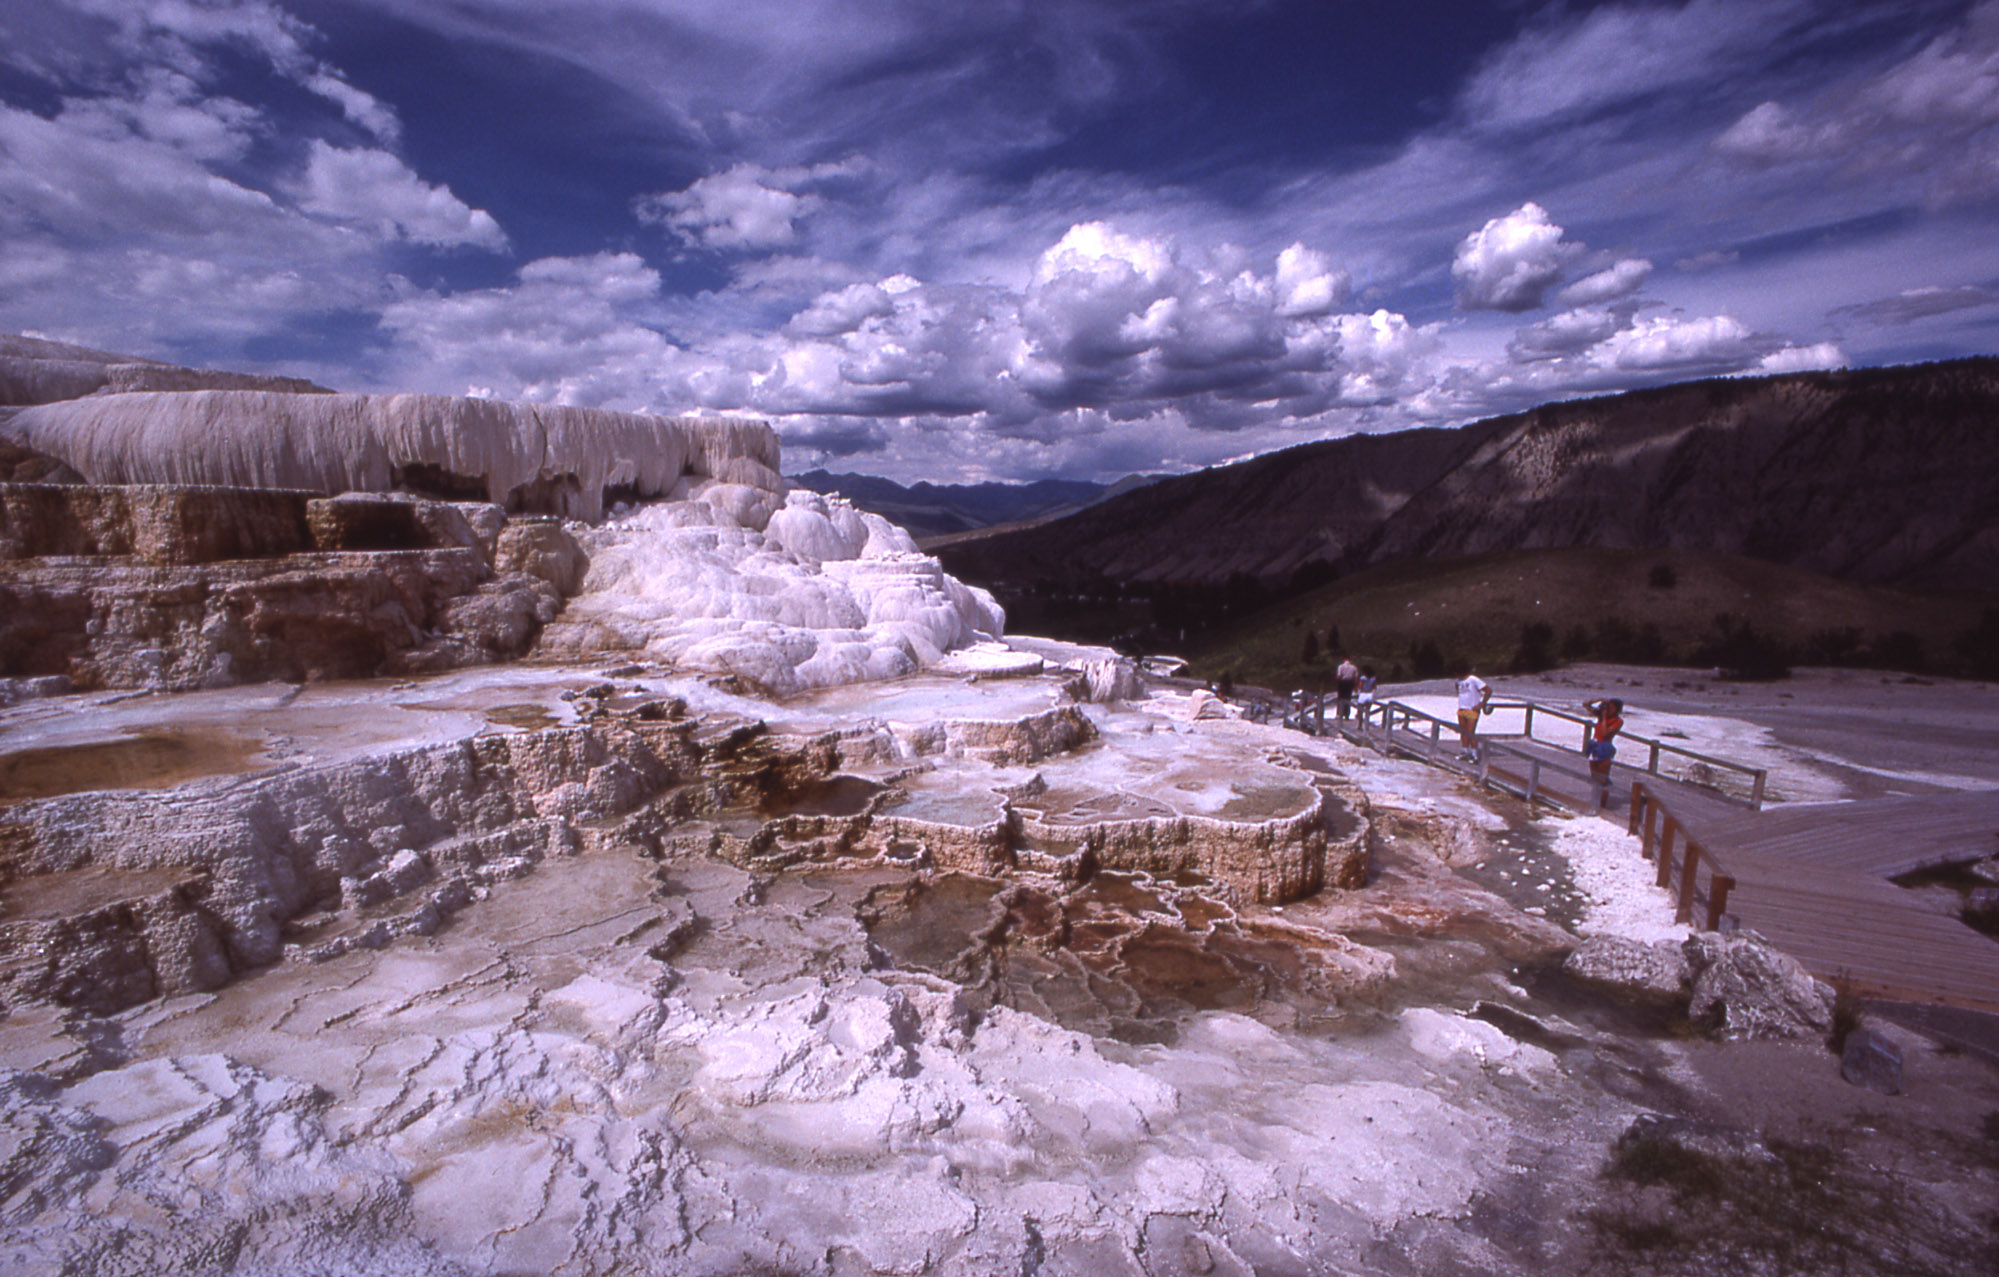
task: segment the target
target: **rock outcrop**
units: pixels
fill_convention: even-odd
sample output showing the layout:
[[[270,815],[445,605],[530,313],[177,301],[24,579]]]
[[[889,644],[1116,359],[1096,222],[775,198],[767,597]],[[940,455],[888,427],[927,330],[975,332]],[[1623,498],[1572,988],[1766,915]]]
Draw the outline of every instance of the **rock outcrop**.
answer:
[[[375,494],[321,500],[305,492],[256,489],[0,485],[0,677],[67,676],[76,687],[192,688],[266,679],[302,680],[446,669],[522,656],[562,608],[563,584],[575,589],[582,552],[559,526],[538,524],[514,539],[534,552],[513,551],[496,566],[505,518],[496,508]]]
[[[316,545],[306,517],[310,493],[236,488],[139,486],[120,487],[0,484],[0,563],[49,557],[122,559],[156,567],[278,557],[313,549],[365,548]]]
[[[1647,943],[1619,936],[1592,936],[1583,940],[1564,960],[1563,971],[1580,982],[1639,1000],[1671,1004],[1684,1002],[1689,996],[1694,971],[1682,947],[1667,942]]]
[[[172,393],[102,393],[30,406],[0,420],[1,463],[30,478],[83,478],[84,487],[26,486],[0,501],[0,557],[41,566],[4,572],[8,589],[46,605],[0,676],[68,673],[81,685],[194,686],[242,678],[318,676],[429,669],[517,655],[538,640],[549,656],[586,658],[610,650],[666,660],[779,693],[902,675],[937,665],[949,651],[996,640],[1005,618],[990,596],[952,579],[900,529],[839,499],[787,490],[774,433],[760,421],[682,418],[427,395],[372,396],[191,389]],[[47,560],[100,555],[157,566],[280,556],[300,550],[373,554],[464,549],[486,566],[470,576],[445,562],[380,564],[369,580],[328,591],[324,628],[353,642],[347,658],[273,652],[272,631],[311,622],[290,605],[270,624],[234,621],[270,571],[238,567],[169,579],[119,579]],[[95,648],[128,648],[152,656],[100,658]],[[230,596],[217,620],[206,600],[219,589]],[[561,624],[543,634],[570,596],[577,596]]]
[[[1829,985],[1813,977],[1795,960],[1753,932],[1697,932],[1685,942],[1685,952],[1694,973],[1688,1013],[1695,1023],[1710,1026],[1717,1036],[1730,1040],[1821,1039],[1831,1030],[1835,993]]]

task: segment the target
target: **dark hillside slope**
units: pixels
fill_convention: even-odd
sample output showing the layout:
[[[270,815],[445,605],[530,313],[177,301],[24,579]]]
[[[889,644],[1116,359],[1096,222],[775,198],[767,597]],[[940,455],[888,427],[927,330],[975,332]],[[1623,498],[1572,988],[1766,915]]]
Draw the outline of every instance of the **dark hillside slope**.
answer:
[[[1999,360],[1974,360],[1954,364],[1686,384],[1610,400],[1549,406],[1518,419],[1385,523],[1364,552],[1366,563],[1563,546],[1668,547],[1737,553],[1857,581],[1999,588]]]
[[[1464,427],[1337,439],[1178,478],[1039,527],[960,542],[943,551],[948,568],[980,583],[1170,582],[1212,586],[1242,572],[1281,589],[1303,565],[1319,562],[1340,573],[1401,560],[1571,546],[1680,548],[1746,555],[1859,581],[1999,589],[1999,359],[1979,358],[1940,364],[1696,382],[1541,408]]]
[[[809,490],[844,497],[859,508],[884,516],[920,538],[959,533],[990,526],[1034,519],[1087,505],[1103,495],[1105,486],[1089,482],[1050,479],[1017,484],[991,482],[973,485],[939,485],[921,482],[907,487],[880,477],[813,470],[792,477],[793,482]]]
[[[1103,577],[1116,581],[1221,582],[1237,575],[1283,582],[1308,564],[1337,564],[1416,494],[1429,487],[1486,440],[1491,422],[1456,430],[1426,429],[1313,443],[1225,467],[1160,480],[1065,518],[1029,528],[958,541],[937,551],[953,572],[981,581],[1074,581]]]

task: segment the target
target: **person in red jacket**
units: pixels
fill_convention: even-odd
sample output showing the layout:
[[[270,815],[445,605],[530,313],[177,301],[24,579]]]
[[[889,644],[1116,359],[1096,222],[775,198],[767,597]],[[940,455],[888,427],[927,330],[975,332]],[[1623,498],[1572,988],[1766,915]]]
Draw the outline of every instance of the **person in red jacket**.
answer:
[[[1585,746],[1598,806],[1608,806],[1612,765],[1616,751],[1613,741],[1624,725],[1622,714],[1624,704],[1620,699],[1606,698],[1586,701],[1584,707],[1595,715],[1595,722],[1590,726]]]

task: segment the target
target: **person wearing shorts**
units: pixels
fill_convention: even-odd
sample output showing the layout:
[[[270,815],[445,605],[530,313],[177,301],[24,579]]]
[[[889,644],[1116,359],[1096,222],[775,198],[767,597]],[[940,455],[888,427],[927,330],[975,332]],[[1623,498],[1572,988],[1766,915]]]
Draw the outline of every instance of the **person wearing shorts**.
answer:
[[[1467,667],[1457,685],[1457,717],[1462,746],[1461,761],[1472,761],[1476,759],[1476,734],[1481,714],[1490,712],[1491,687]]]
[[[1612,764],[1616,753],[1613,740],[1625,724],[1621,714],[1625,704],[1618,698],[1605,698],[1585,701],[1585,707],[1596,717],[1586,736],[1585,748],[1598,807],[1609,806]]]

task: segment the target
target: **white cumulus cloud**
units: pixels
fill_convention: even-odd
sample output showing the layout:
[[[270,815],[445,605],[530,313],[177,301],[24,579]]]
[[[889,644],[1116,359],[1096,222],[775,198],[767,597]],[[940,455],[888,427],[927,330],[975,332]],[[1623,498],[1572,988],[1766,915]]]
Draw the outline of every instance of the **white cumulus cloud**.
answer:
[[[1740,367],[1758,355],[1750,328],[1734,318],[1725,314],[1692,318],[1664,315],[1640,319],[1630,327],[1614,333],[1590,349],[1587,358],[1601,367],[1623,371],[1648,371],[1659,370],[1692,371]]]
[[[1652,273],[1653,267],[1649,260],[1638,258],[1624,258],[1563,288],[1556,297],[1560,304],[1573,307],[1597,305],[1628,296],[1642,287]]]
[[[1764,356],[1757,365],[1758,371],[1768,373],[1782,373],[1836,368],[1846,366],[1848,359],[1840,347],[1834,342],[1823,342],[1805,346],[1788,346]]]
[[[1346,300],[1350,285],[1349,273],[1335,267],[1328,255],[1295,242],[1279,254],[1274,281],[1278,296],[1277,312],[1284,317],[1301,317],[1329,313]]]
[[[772,169],[746,162],[701,178],[682,190],[651,195],[639,200],[634,210],[642,221],[664,225],[689,243],[716,250],[762,250],[786,248],[798,242],[800,220],[823,203],[810,188],[828,180],[855,175],[860,166],[850,163]]]
[[[1450,271],[1458,282],[1459,305],[1467,310],[1486,309],[1515,312],[1539,308],[1546,292],[1561,280],[1568,262],[1578,251],[1575,245],[1563,243],[1563,228],[1553,223],[1545,209],[1531,201],[1511,213],[1490,220],[1459,244]]]
[[[306,171],[299,185],[299,203],[306,211],[332,220],[368,226],[385,238],[400,238],[438,247],[471,246],[502,252],[507,246],[507,237],[489,213],[467,206],[445,186],[426,183],[397,156],[379,149],[342,149],[316,139],[310,146]]]

